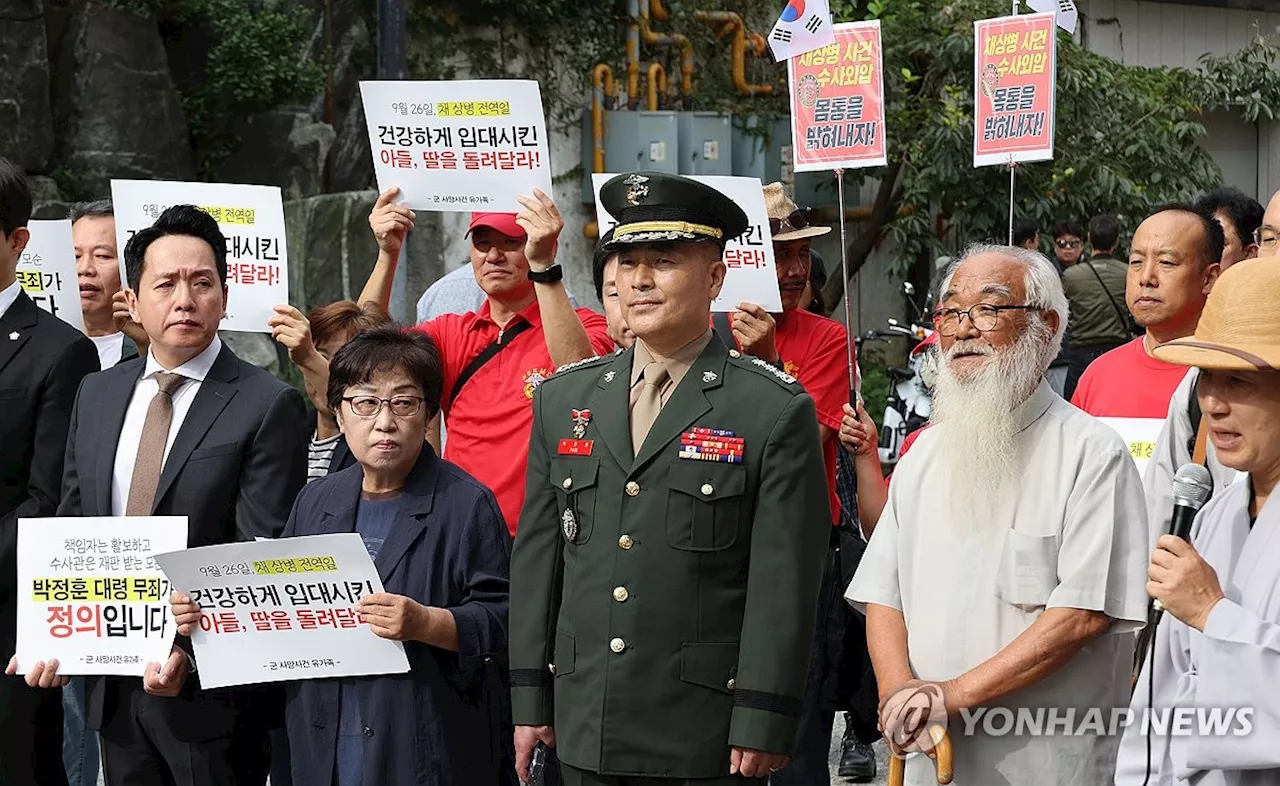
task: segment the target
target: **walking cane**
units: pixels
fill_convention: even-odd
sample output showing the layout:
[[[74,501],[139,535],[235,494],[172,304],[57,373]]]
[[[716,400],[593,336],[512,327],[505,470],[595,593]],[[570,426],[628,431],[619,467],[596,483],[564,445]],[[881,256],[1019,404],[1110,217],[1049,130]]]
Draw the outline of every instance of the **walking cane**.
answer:
[[[950,784],[954,778],[953,756],[951,740],[947,732],[941,725],[930,725],[929,733],[935,745],[927,754],[936,764],[936,779],[938,784]],[[904,786],[905,774],[905,758],[891,752],[889,761],[888,786]]]

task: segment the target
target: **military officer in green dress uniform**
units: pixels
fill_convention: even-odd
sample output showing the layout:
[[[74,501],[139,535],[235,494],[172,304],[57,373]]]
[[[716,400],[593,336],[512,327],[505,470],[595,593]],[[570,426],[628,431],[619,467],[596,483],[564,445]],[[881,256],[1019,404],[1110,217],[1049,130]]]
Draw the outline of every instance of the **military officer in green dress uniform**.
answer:
[[[511,563],[510,658],[518,773],[523,777],[537,741],[556,748],[566,785],[728,784],[767,776],[786,764],[796,737],[825,550],[830,536],[830,513],[814,403],[793,377],[711,339],[710,308],[724,281],[723,244],[748,228],[746,214],[722,193],[692,180],[660,173],[638,173],[612,178],[601,190],[603,205],[618,222],[612,243],[619,253],[617,285],[626,322],[639,338],[633,348],[561,369],[535,393],[527,488]]]

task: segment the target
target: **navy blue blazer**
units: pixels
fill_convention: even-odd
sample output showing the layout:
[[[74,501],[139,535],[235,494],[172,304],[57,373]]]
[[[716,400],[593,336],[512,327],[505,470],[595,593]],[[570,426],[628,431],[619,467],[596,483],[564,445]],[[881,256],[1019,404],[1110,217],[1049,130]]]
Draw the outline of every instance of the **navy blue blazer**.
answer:
[[[374,563],[386,591],[452,612],[457,625],[459,650],[456,654],[413,641],[404,644],[410,665],[409,673],[356,678],[364,736],[364,784],[384,786],[483,786],[514,783],[511,746],[513,729],[505,693],[510,538],[493,493],[461,469],[437,456],[427,443],[405,485],[402,511]],[[337,743],[340,679],[296,681],[287,685],[286,722],[291,753],[294,784],[331,784]],[[282,537],[353,532],[363,478],[363,468],[358,464],[308,484],[296,501]]]

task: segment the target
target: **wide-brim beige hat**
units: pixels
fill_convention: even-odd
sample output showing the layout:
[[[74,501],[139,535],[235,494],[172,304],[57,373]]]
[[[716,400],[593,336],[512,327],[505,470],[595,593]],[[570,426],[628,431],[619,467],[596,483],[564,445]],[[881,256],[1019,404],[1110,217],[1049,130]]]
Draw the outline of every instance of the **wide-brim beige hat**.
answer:
[[[787,196],[783,186],[779,181],[764,186],[763,190],[767,215],[770,220],[772,231],[774,221],[778,221],[778,230],[772,234],[772,242],[785,242],[821,236],[830,232],[832,228],[809,225],[796,203]]]
[[[1156,358],[1173,364],[1215,370],[1280,371],[1280,257],[1239,261],[1223,272],[1215,283],[1193,336],[1168,342],[1152,350]]]

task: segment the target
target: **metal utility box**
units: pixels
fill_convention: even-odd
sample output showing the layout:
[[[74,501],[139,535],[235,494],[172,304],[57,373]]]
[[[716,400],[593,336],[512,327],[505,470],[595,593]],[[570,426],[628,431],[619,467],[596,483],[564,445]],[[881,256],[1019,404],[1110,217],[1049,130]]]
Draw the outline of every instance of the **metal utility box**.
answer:
[[[790,122],[786,117],[767,121],[758,116],[738,116],[734,117],[732,125],[732,175],[759,178],[763,184],[779,181],[790,187],[790,166],[789,155],[785,171],[783,157],[784,147],[790,149]]]
[[[678,115],[678,175],[711,175],[728,176],[733,173],[733,162],[731,116],[707,112],[682,112]]]
[[[605,111],[604,119],[605,172],[618,173],[638,171],[655,171],[673,174],[678,174],[678,146],[677,113],[666,111]],[[583,203],[594,204],[594,191],[592,186],[593,160],[593,133],[590,108],[584,113],[583,136]]]

